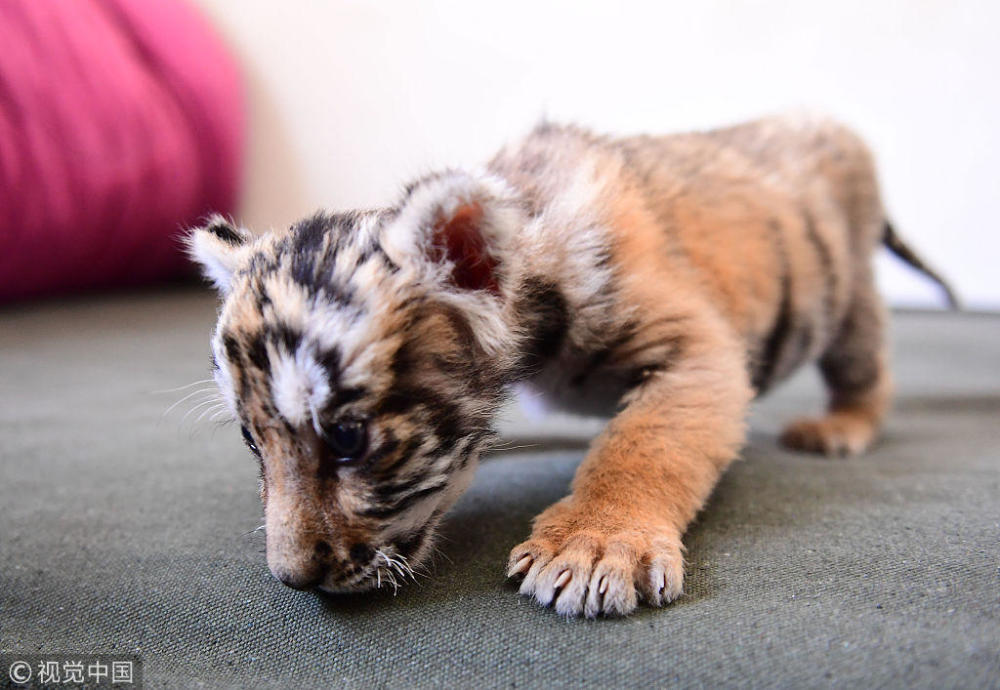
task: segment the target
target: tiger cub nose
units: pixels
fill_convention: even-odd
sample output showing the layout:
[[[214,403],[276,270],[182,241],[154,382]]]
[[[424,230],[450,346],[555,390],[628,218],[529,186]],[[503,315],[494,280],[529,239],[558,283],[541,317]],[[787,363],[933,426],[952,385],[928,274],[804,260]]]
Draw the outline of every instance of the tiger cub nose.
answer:
[[[294,564],[287,562],[274,564],[271,568],[273,576],[287,586],[299,590],[311,589],[322,583],[328,573],[328,565],[326,561],[332,550],[328,543],[321,540],[314,545],[314,553],[310,559],[298,559]]]
[[[271,569],[272,574],[285,585],[297,590],[305,590],[314,588],[324,580],[326,573],[326,567],[316,567],[296,570],[280,567],[276,567]]]

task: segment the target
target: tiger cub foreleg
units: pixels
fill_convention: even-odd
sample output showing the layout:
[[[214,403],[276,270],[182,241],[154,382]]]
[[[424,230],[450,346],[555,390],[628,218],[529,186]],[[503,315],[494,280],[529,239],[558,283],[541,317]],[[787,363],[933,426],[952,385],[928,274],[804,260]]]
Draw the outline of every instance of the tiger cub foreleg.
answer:
[[[651,375],[627,400],[625,408],[598,437],[577,472],[571,494],[536,517],[531,538],[512,550],[508,567],[509,576],[524,576],[520,591],[566,615],[623,615],[633,611],[640,599],[658,607],[682,594],[683,571],[682,535],[741,446],[745,436],[744,416],[751,392],[741,347],[725,334],[716,331],[715,337],[685,340],[683,357],[665,370]]]
[[[858,288],[838,334],[820,359],[819,366],[830,395],[827,414],[823,417],[798,419],[788,426],[780,439],[784,444],[795,449],[822,453],[832,456],[852,455],[864,451],[875,438],[891,402],[892,386],[888,365],[888,351],[885,335],[885,311],[882,301],[870,277]]]

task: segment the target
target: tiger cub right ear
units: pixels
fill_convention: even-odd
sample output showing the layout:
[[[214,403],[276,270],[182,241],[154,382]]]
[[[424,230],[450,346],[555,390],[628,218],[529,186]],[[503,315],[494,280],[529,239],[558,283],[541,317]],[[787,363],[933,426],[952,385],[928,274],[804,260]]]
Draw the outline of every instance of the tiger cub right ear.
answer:
[[[500,275],[512,269],[504,264],[512,238],[524,223],[520,204],[503,182],[488,175],[453,170],[429,176],[411,185],[401,203],[396,221],[385,230],[382,247],[392,256],[432,268],[443,286],[465,293],[500,295]]]
[[[188,254],[200,266],[205,277],[212,281],[223,297],[229,293],[233,275],[245,259],[247,246],[253,238],[249,231],[235,226],[220,215],[213,215],[205,226],[192,230],[186,239]]]

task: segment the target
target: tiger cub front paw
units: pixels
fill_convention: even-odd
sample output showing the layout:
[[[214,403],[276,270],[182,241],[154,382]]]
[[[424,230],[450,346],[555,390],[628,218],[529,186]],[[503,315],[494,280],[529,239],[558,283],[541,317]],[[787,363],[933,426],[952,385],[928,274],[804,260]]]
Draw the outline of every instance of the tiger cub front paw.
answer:
[[[618,616],[630,614],[641,600],[656,607],[671,602],[682,594],[683,562],[680,535],[667,532],[651,534],[637,531],[603,531],[585,528],[567,532],[565,537],[551,535],[552,530],[536,528],[532,538],[512,549],[508,565],[507,577],[523,577],[519,592],[546,606],[553,606],[558,613],[569,616],[583,615],[591,619],[599,615]]]

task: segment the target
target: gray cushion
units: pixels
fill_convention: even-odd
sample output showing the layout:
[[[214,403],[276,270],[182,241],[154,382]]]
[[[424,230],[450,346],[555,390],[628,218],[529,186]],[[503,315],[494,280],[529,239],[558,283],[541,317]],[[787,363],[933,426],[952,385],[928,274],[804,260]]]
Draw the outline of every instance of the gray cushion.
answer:
[[[532,445],[499,453],[483,464],[472,488],[452,513],[431,575],[394,593],[326,598],[285,588],[266,569],[255,469],[234,428],[181,419],[192,400],[165,415],[164,410],[186,392],[156,393],[207,376],[214,298],[192,291],[51,304],[7,311],[0,319],[0,652],[132,652],[141,655],[148,687],[218,687],[479,685],[485,686],[666,685],[995,687],[1000,670],[1000,316],[896,313],[898,403],[882,441],[866,457],[836,462],[782,451],[774,441],[783,420],[822,405],[816,375],[808,371],[754,407],[752,441],[718,487],[710,505],[686,537],[689,564],[684,597],[664,610],[644,608],[627,620],[569,621],[520,597],[501,573],[509,549],[528,534],[531,516],[563,495],[598,421],[563,418],[529,422],[512,410],[502,425],[511,445]]]

